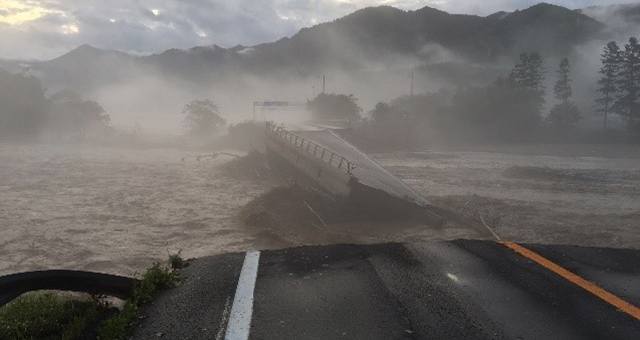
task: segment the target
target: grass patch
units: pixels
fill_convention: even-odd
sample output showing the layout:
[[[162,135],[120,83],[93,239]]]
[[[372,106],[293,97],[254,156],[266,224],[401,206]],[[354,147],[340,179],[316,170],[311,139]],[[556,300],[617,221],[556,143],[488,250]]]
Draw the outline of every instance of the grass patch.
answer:
[[[69,295],[61,294],[43,293],[25,294],[12,302],[0,308],[0,339],[22,340],[31,339],[51,339],[72,340],[80,338],[84,339],[97,336],[99,340],[125,340],[136,322],[138,309],[141,305],[151,302],[160,290],[176,287],[181,281],[181,277],[173,268],[182,268],[187,264],[178,253],[170,256],[169,261],[162,263],[154,263],[142,276],[141,280],[134,285],[131,299],[126,300],[122,309],[114,314],[115,308],[98,298],[84,299],[76,299]],[[112,316],[105,320],[108,315]]]
[[[172,269],[181,269],[187,266],[188,263],[182,258],[181,254],[181,250],[174,254],[169,254],[169,265],[170,265]]]
[[[49,293],[43,294],[27,294],[20,297],[11,303],[0,308],[0,339],[31,339],[54,338],[66,340],[75,339],[82,335],[89,325],[96,320],[99,309],[104,308],[97,299],[80,300],[72,299],[67,296],[60,296]]]
[[[119,339],[124,340],[135,323],[137,315],[137,306],[131,300],[127,300],[119,314],[108,319],[98,328],[98,337],[102,340],[115,340]]]
[[[124,340],[130,332],[137,320],[137,313],[139,306],[151,302],[159,290],[172,288],[178,285],[181,281],[181,277],[173,269],[173,264],[172,257],[170,257],[169,264],[155,263],[148,269],[139,282],[134,285],[132,298],[126,300],[123,308],[119,314],[108,319],[99,327],[98,332],[99,339],[104,340]],[[182,265],[184,263],[178,252],[176,255]]]

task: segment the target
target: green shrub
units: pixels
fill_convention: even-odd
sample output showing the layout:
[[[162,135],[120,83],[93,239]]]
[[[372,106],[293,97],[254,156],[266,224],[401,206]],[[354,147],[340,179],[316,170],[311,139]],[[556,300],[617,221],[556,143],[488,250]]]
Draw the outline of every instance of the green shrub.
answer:
[[[92,300],[80,301],[54,295],[50,293],[44,294],[30,294],[24,295],[0,309],[0,339],[27,339],[59,336],[63,339],[75,339],[83,333],[88,325],[96,319],[98,308],[98,301]]]
[[[121,312],[117,315],[105,321],[98,330],[98,337],[102,340],[112,340],[125,339],[129,331],[134,324],[136,317],[137,307],[132,301],[128,300],[125,303]]]
[[[172,269],[180,269],[185,267],[187,263],[186,262],[181,256],[181,251],[177,252],[179,253],[169,255],[169,263]]]
[[[154,263],[142,277],[140,281],[133,286],[133,297],[126,301],[122,311],[117,315],[105,321],[100,327],[98,331],[99,340],[121,340],[125,339],[135,322],[137,314],[137,308],[141,305],[152,301],[158,290],[161,290],[176,287],[181,281],[180,276],[169,267],[160,263]]]

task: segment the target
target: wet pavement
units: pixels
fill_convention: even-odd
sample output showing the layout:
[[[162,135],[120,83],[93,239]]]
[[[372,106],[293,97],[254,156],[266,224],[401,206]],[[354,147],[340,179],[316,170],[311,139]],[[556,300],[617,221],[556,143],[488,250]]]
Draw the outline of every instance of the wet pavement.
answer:
[[[254,293],[253,310],[243,315],[250,326],[250,339],[581,339],[634,339],[640,332],[640,318],[632,312],[640,299],[640,251],[634,250],[548,245],[522,245],[591,282],[628,303],[631,309],[623,311],[578,285],[500,243],[489,241],[458,240],[447,242],[423,242],[399,244],[311,246],[261,252]],[[223,339],[228,318],[229,301],[233,301],[245,253],[234,253],[195,260],[184,272],[187,279],[184,285],[164,293],[150,306],[142,310],[145,317],[137,328],[135,339],[147,339],[153,335],[173,339]]]

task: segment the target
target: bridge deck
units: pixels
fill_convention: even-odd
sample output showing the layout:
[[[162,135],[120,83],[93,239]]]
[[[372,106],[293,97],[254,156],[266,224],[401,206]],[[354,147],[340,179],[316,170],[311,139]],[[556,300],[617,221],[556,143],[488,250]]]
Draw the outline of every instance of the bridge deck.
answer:
[[[373,188],[382,190],[391,195],[423,206],[427,205],[430,203],[422,197],[403,182],[391,174],[379,165],[363,152],[343,139],[334,132],[330,130],[317,130],[313,131],[303,130],[297,130],[292,132],[302,137],[310,140],[346,158],[356,164],[356,168],[351,171],[352,177],[355,177],[360,183]]]

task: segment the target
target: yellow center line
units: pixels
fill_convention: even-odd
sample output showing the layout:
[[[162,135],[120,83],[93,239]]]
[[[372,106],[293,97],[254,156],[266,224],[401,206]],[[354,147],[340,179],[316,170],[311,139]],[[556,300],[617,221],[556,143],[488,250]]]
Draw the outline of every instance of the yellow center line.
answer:
[[[640,309],[603,289],[595,284],[567,270],[555,263],[532,251],[516,243],[507,241],[497,241],[501,244],[557,274],[574,284],[584,289],[608,303],[638,320],[640,320]]]
[[[575,274],[529,249],[522,246],[514,242],[507,241],[503,241],[500,237],[484,220],[480,215],[481,222],[491,233],[497,242],[509,248],[519,254],[531,260],[562,277],[572,283],[582,288],[615,307],[619,310],[633,317],[640,321],[640,309],[628,302],[612,294],[593,283]]]

